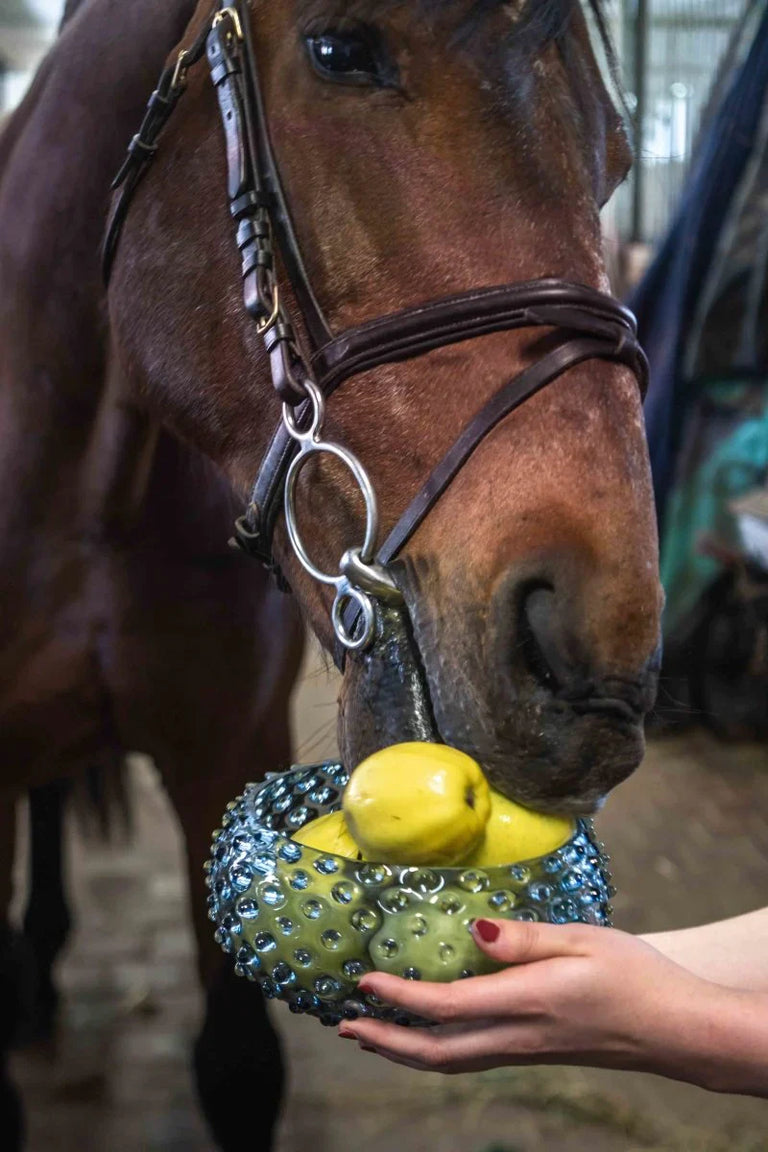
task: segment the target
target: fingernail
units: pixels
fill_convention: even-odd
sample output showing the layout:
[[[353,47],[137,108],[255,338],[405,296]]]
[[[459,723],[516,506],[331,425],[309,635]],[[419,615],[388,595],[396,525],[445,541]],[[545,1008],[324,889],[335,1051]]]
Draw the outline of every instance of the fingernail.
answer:
[[[480,918],[476,920],[473,925],[474,930],[484,942],[490,943],[494,942],[498,939],[500,932],[498,925],[488,920]]]
[[[339,1037],[344,1038],[356,1040],[357,1038],[356,1034],[352,1031],[346,1028],[341,1027],[338,1032]]]

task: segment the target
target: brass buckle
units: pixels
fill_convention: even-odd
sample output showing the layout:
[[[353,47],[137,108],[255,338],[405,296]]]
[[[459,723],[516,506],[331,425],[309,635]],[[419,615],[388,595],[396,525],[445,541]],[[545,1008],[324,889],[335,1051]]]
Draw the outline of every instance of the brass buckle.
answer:
[[[188,55],[187,49],[182,49],[178,53],[170,83],[171,90],[178,91],[185,87],[186,83],[187,68],[184,66],[184,62]]]
[[[212,23],[212,27],[215,27],[225,19],[225,17],[229,17],[233,25],[236,37],[241,43],[244,39],[243,32],[238,12],[234,7],[227,6],[221,9],[215,14]]]
[[[261,320],[257,321],[256,330],[259,335],[262,336],[273,327],[278,318],[279,312],[279,288],[276,282],[273,286],[273,299],[271,312],[269,316]]]

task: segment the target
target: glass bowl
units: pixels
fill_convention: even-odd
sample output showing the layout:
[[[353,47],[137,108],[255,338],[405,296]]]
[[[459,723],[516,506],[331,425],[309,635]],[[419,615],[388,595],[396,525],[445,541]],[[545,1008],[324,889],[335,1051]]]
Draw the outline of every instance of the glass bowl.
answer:
[[[349,775],[339,762],[297,767],[246,787],[244,793],[228,805],[220,828],[214,833],[210,861],[206,862],[209,916],[216,923],[215,940],[234,957],[236,974],[258,981],[265,996],[285,1000],[293,1012],[312,1014],[328,1025],[359,1016],[374,1016],[404,1024],[421,1022],[410,1014],[390,1008],[357,988],[359,978],[375,969],[410,979],[446,981],[492,972],[500,968],[477,948],[468,929],[471,921],[481,916],[519,920],[608,925],[612,890],[603,848],[595,842],[591,821],[580,820],[572,837],[558,850],[537,859],[486,868],[396,866],[356,861],[315,850],[291,840],[291,835],[314,818],[338,810]]]

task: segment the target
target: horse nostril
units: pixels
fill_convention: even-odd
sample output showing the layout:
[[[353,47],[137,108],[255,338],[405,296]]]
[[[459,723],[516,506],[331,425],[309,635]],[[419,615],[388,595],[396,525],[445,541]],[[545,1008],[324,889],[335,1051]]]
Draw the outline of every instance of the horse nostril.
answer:
[[[557,609],[555,592],[552,588],[538,585],[526,593],[521,605],[518,625],[520,649],[530,672],[542,686],[555,693],[565,686],[572,677],[573,671],[566,656],[567,640]]]
[[[654,654],[635,677],[615,674],[598,674],[577,634],[569,624],[567,607],[551,586],[534,585],[525,593],[520,606],[518,621],[518,651],[522,656],[528,671],[550,694],[571,707],[576,714],[599,713],[617,720],[637,723],[652,704],[659,653]]]

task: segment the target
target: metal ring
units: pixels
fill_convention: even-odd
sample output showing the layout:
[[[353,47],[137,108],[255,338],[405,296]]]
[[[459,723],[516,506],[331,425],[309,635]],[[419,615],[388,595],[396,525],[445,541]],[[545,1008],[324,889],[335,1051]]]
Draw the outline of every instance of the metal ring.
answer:
[[[375,614],[371,598],[365,593],[350,585],[343,589],[339,588],[331,609],[331,618],[335,633],[340,643],[350,651],[355,651],[367,647],[373,638],[375,622]],[[356,638],[349,635],[344,627],[343,618],[343,607],[348,600],[354,600],[358,605],[361,615],[356,618],[358,622],[362,616],[363,629],[360,635]]]
[[[341,460],[350,469],[362,492],[366,507],[366,527],[363,545],[359,550],[362,561],[368,564],[373,558],[378,530],[378,515],[375,494],[364,468],[354,456],[340,445],[330,442],[316,442],[308,440],[305,435],[301,441],[302,450],[292,461],[286,478],[284,504],[286,524],[291,543],[300,562],[307,572],[323,583],[339,586],[343,582],[348,585],[347,578],[340,574],[331,575],[323,572],[314,565],[305,549],[298,531],[295,504],[296,483],[301,469],[309,458],[316,453],[327,452]]]
[[[307,451],[314,445],[320,444],[319,435],[325,416],[325,399],[322,392],[314,380],[307,376],[302,380],[301,384],[312,407],[312,421],[310,427],[304,431],[297,425],[294,407],[284,402],[282,412],[284,424],[292,437]]]

